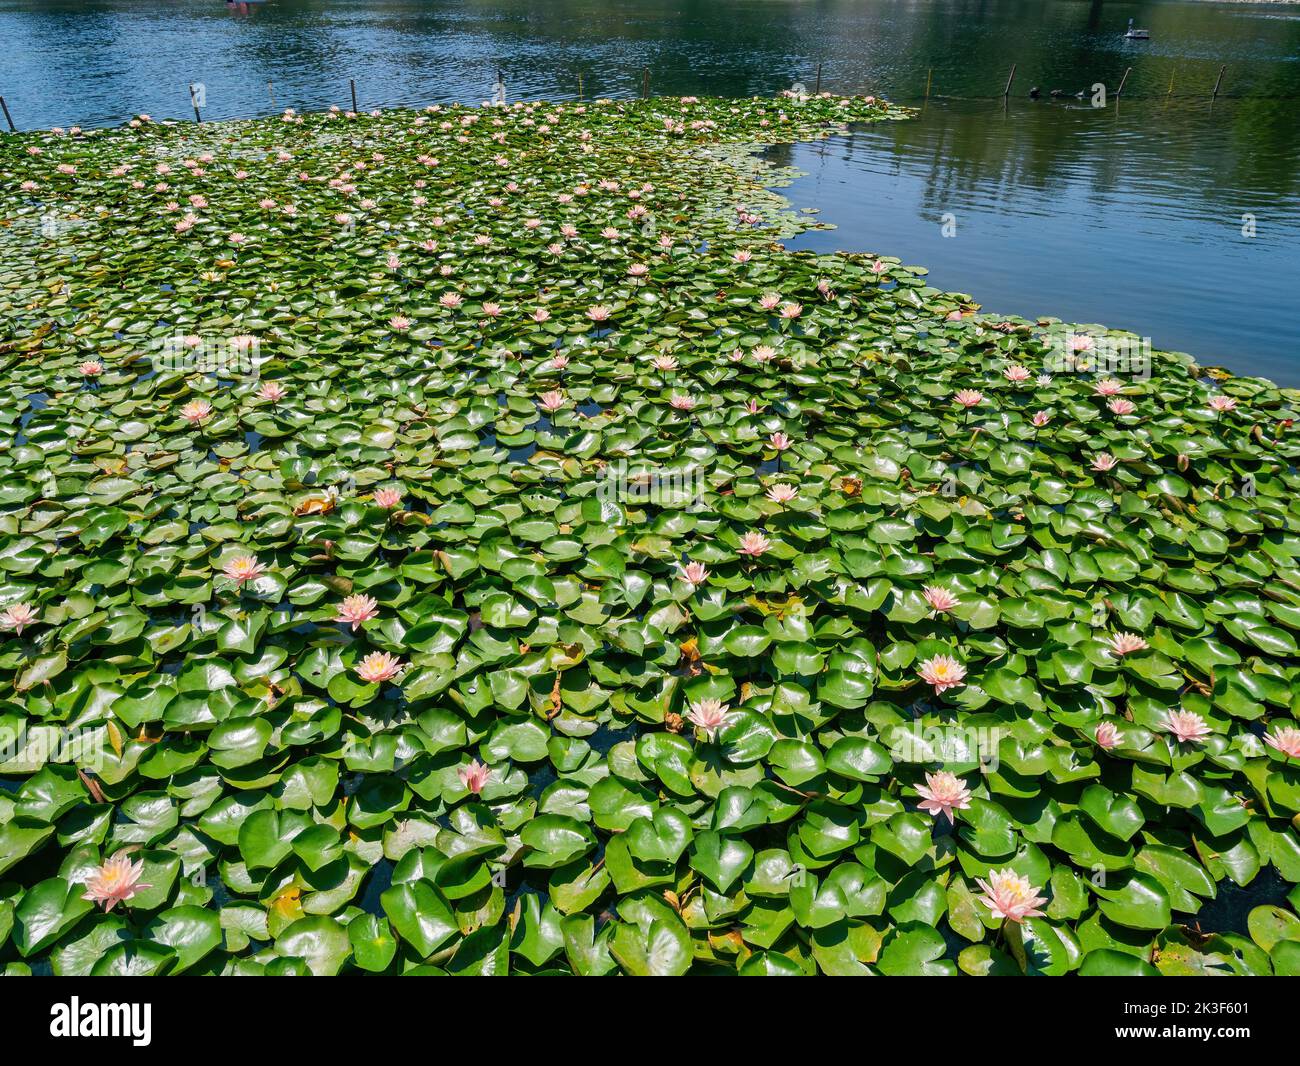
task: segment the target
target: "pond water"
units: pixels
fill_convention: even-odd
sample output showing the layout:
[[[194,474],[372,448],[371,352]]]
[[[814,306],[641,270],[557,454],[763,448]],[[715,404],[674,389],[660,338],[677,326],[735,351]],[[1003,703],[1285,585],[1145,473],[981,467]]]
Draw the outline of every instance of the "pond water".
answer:
[[[654,94],[769,94],[797,82],[839,91],[874,92],[918,106],[928,84],[932,94],[920,119],[778,154],[812,174],[788,193],[841,228],[806,236],[794,246],[877,251],[930,267],[935,284],[970,293],[990,310],[1106,322],[1229,368],[1300,386],[1300,328],[1294,313],[1300,212],[1300,6],[1168,0],[1128,3],[1081,0],[816,0],[490,0],[281,0],[233,5],[217,0],[0,0],[0,89],[19,128],[115,124],[142,110],[158,118],[192,119],[188,85],[199,83],[207,120],[349,104],[353,78],[361,108],[488,98],[499,68],[511,98],[558,98],[585,95],[636,96],[646,67]],[[1095,109],[1075,100],[1028,102],[1030,86],[1074,92],[1103,82],[1113,94],[1128,69],[1122,102]],[[1152,33],[1149,42],[1127,41],[1122,34],[1130,17]],[[999,101],[1013,63],[1017,71],[1009,107]],[[955,216],[956,236],[941,237],[943,214]],[[1242,236],[1243,214],[1255,216],[1255,237]],[[1208,104],[1222,67],[1221,96]]]

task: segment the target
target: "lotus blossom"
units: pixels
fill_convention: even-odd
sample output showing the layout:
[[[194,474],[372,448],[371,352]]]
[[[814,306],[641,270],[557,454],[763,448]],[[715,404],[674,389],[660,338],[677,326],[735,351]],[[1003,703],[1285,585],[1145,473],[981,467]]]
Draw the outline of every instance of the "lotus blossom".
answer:
[[[1113,635],[1106,642],[1111,653],[1117,657],[1144,650],[1149,646],[1146,640],[1139,636],[1133,634],[1120,632]]]
[[[1104,722],[1099,724],[1095,732],[1095,739],[1098,746],[1106,750],[1110,750],[1118,746],[1122,741],[1122,737],[1116,726],[1110,722]]]
[[[356,674],[363,680],[370,683],[380,683],[391,679],[400,673],[404,665],[401,660],[385,652],[372,652],[364,657],[355,667]]]
[[[1278,726],[1272,734],[1266,732],[1263,739],[1270,746],[1290,758],[1300,759],[1300,729],[1293,726]]]
[[[602,323],[608,320],[612,314],[612,308],[606,305],[595,305],[587,309],[586,316],[595,323]]]
[[[278,382],[272,381],[268,381],[263,383],[259,391],[258,396],[264,400],[273,403],[277,403],[285,397],[286,391]]]
[[[926,773],[926,786],[916,786],[916,791],[923,797],[923,801],[919,804],[919,808],[936,817],[943,814],[951,824],[955,821],[954,810],[966,809],[970,807],[970,791],[967,787],[964,780],[947,771],[940,771],[936,773]]]
[[[0,614],[0,628],[14,630],[18,635],[22,634],[24,628],[35,623],[38,615],[37,610],[25,602],[21,602],[7,607]]]
[[[1030,371],[1022,365],[1014,364],[1005,368],[1003,373],[1007,380],[1013,383],[1020,383],[1028,380],[1031,375]]]
[[[345,597],[339,607],[334,621],[350,625],[354,632],[364,623],[378,616],[378,605],[375,599],[366,595],[357,594]]]
[[[780,312],[781,317],[790,320],[799,317],[802,313],[803,309],[801,304],[794,302],[788,302],[782,305]]]
[[[1106,472],[1111,470],[1118,464],[1118,460],[1110,454],[1102,451],[1095,456],[1091,465],[1093,470],[1099,472]]]
[[[751,531],[741,535],[738,553],[756,558],[760,556],[770,549],[771,545],[770,541],[761,532]]]
[[[189,402],[180,408],[180,416],[193,425],[198,425],[210,416],[212,412],[212,407],[208,401],[200,399]]]
[[[1205,737],[1213,732],[1200,715],[1194,712],[1180,710],[1168,712],[1163,727],[1175,736],[1178,741],[1185,743],[1202,743]]]
[[[682,566],[682,576],[689,583],[694,586],[698,586],[704,583],[707,579],[709,572],[702,562],[688,562]]]
[[[697,402],[694,397],[687,395],[675,394],[670,397],[670,405],[675,409],[687,411],[693,410],[696,406]]]
[[[543,323],[549,320],[551,316],[549,311],[544,308],[538,308],[532,312],[531,318],[538,323]]]
[[[966,670],[963,664],[953,657],[945,655],[936,655],[922,663],[918,672],[922,680],[934,687],[935,694],[938,695],[948,689],[963,686]]]
[[[1084,351],[1091,350],[1093,346],[1093,340],[1089,335],[1069,333],[1068,347],[1072,351]]]
[[[79,365],[79,370],[82,375],[89,378],[98,376],[102,374],[104,370],[103,363],[92,360],[83,362]]]
[[[394,331],[403,332],[409,330],[412,324],[411,319],[403,315],[398,314],[392,316],[389,320],[389,325]]]
[[[1122,383],[1114,379],[1103,379],[1096,384],[1095,389],[1095,393],[1100,396],[1105,397],[1113,396],[1119,393],[1123,388]]]
[[[223,566],[223,573],[239,587],[256,580],[263,576],[265,572],[265,567],[255,556],[247,555],[242,555],[231,558]]]
[[[481,304],[481,309],[484,315],[491,318],[495,318],[500,316],[502,312],[500,305],[494,302],[486,301]]]
[[[399,488],[382,488],[375,490],[372,498],[375,506],[387,510],[395,509],[402,504],[402,494]]]
[[[960,605],[960,601],[954,592],[942,586],[932,585],[924,585],[922,592],[924,598],[932,610],[939,612],[947,612]]]
[[[781,300],[780,296],[775,293],[767,293],[760,297],[759,302],[761,309],[769,311],[774,309],[780,304]]]
[[[557,354],[550,359],[549,364],[553,369],[562,370],[568,366],[569,362],[568,356],[563,354]]]
[[[539,402],[541,407],[549,413],[554,413],[563,408],[566,404],[567,400],[564,392],[559,390],[552,390],[542,394]]]
[[[775,432],[769,436],[769,443],[773,449],[779,452],[786,450],[791,447],[791,440],[784,432]]]
[[[457,775],[466,791],[478,796],[487,784],[492,774],[492,769],[475,759],[468,766],[458,768]]]
[[[1111,412],[1118,416],[1131,415],[1136,409],[1136,405],[1132,402],[1123,398],[1114,398],[1108,403],[1108,407]]]
[[[978,405],[983,401],[982,393],[976,390],[967,389],[963,389],[954,394],[953,398],[957,404],[968,409]]]
[[[727,723],[728,715],[728,706],[716,699],[703,699],[690,705],[690,709],[685,717],[704,733],[709,740],[713,740],[717,730]]]
[[[132,861],[129,855],[119,851],[94,870],[83,884],[87,890],[82,899],[103,904],[105,912],[110,911],[116,904],[129,902],[137,893],[153,886],[140,882],[143,870],[143,859]]]
[[[668,355],[657,355],[652,361],[652,365],[658,370],[662,372],[672,371],[678,369],[678,362],[675,357]]]
[[[454,310],[459,308],[463,302],[463,298],[458,293],[452,292],[446,292],[441,295],[439,299],[439,304],[445,308]]]
[[[1000,871],[990,871],[986,880],[977,878],[976,883],[985,895],[980,901],[987,905],[995,916],[1018,923],[1029,917],[1042,916],[1041,905],[1047,903],[1047,899],[1038,895],[1039,889],[1032,885],[1029,879],[1008,868]]]
[[[797,487],[789,484],[777,484],[770,487],[766,493],[767,497],[774,502],[783,505],[791,501],[797,497],[799,491]]]
[[[1034,426],[1041,428],[1050,422],[1052,417],[1049,413],[1043,410],[1039,410],[1032,415],[1031,421]]]
[[[1209,399],[1208,404],[1210,408],[1217,412],[1225,412],[1234,410],[1237,406],[1237,399],[1223,395],[1217,394]]]

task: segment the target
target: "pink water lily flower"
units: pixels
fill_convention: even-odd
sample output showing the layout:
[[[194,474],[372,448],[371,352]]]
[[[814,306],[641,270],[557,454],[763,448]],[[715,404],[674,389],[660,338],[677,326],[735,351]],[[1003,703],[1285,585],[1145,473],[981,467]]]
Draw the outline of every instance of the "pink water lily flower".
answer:
[[[82,362],[79,367],[79,372],[86,377],[96,377],[102,374],[104,370],[103,363],[94,360]]]
[[[963,664],[953,657],[946,655],[936,655],[922,663],[918,671],[922,680],[933,686],[936,696],[951,688],[963,686],[966,670]]]
[[[687,411],[693,410],[696,406],[697,402],[694,397],[687,395],[674,394],[670,398],[670,405],[675,409]]]
[[[356,665],[355,670],[357,674],[362,680],[372,683],[380,683],[391,679],[399,674],[402,670],[404,665],[401,660],[386,652],[372,652],[366,656]]]
[[[1280,726],[1275,728],[1273,733],[1265,733],[1264,740],[1271,747],[1290,758],[1300,759],[1300,729],[1293,726]]]
[[[1200,715],[1194,712],[1180,710],[1167,712],[1164,728],[1175,736],[1178,741],[1185,743],[1202,743],[1206,736],[1211,735],[1212,731],[1208,725]]]
[[[554,413],[563,408],[566,404],[567,400],[564,392],[559,390],[552,390],[542,394],[539,402],[541,407],[549,413]]]
[[[452,292],[442,293],[439,299],[439,304],[445,308],[454,310],[459,308],[463,302],[463,298],[458,293]]]
[[[1050,422],[1052,417],[1049,413],[1043,410],[1039,410],[1032,415],[1031,421],[1034,426],[1041,428]]]
[[[223,573],[239,587],[247,583],[257,580],[265,574],[265,566],[253,555],[241,555],[229,559],[223,566]]]
[[[689,583],[694,586],[698,586],[702,584],[707,580],[709,572],[703,563],[697,562],[688,562],[681,567],[683,578]]]
[[[775,432],[769,436],[769,445],[778,452],[790,449],[792,442],[791,440],[784,432]]]
[[[796,486],[785,484],[777,484],[772,486],[767,490],[766,495],[771,501],[783,505],[790,502],[797,497],[799,491]]]
[[[493,772],[489,767],[475,759],[468,766],[459,768],[457,774],[464,788],[475,795],[479,795],[487,784]]]
[[[596,323],[602,323],[608,321],[612,314],[612,308],[606,305],[595,305],[587,309],[586,315],[592,321]]]
[[[258,394],[261,399],[273,403],[277,403],[286,396],[286,390],[278,382],[272,381],[267,381],[262,384]]]
[[[947,771],[940,771],[936,773],[926,773],[926,786],[916,786],[916,790],[924,799],[919,805],[920,809],[936,817],[944,815],[951,824],[955,821],[954,810],[969,809],[971,793],[964,780]]]
[[[388,487],[375,490],[372,498],[375,506],[387,510],[395,509],[402,504],[402,493],[400,489]]]
[[[713,739],[718,729],[725,725],[728,718],[728,706],[717,699],[703,699],[691,704],[686,718],[704,733],[709,740]]]
[[[950,589],[936,585],[925,585],[922,591],[923,597],[932,610],[939,612],[947,612],[960,605],[960,600]]]
[[[953,399],[959,405],[966,408],[971,408],[980,404],[983,400],[982,393],[976,390],[964,389],[955,393]]]
[[[367,595],[357,594],[345,597],[340,605],[333,621],[350,625],[354,632],[364,623],[378,616],[378,605],[375,599]]]
[[[788,302],[782,305],[780,312],[781,317],[790,320],[797,318],[802,314],[803,308],[801,304],[794,302]]]
[[[1211,397],[1208,403],[1209,407],[1217,412],[1225,412],[1234,410],[1237,406],[1237,399],[1222,395],[1216,395]]]
[[[756,558],[760,556],[770,549],[771,545],[770,541],[761,532],[751,531],[741,535],[738,553]]]
[[[1105,398],[1120,393],[1123,387],[1122,383],[1114,379],[1103,379],[1096,384],[1094,393]]]
[[[1122,737],[1116,726],[1110,722],[1102,722],[1095,731],[1095,739],[1098,746],[1106,750],[1115,749],[1122,741]]]
[[[397,314],[392,316],[389,320],[389,325],[394,331],[403,332],[409,330],[412,324],[411,319],[404,315]]]
[[[1005,368],[1003,372],[1007,380],[1013,383],[1020,383],[1028,380],[1031,375],[1030,371],[1022,365],[1014,364]]]
[[[760,297],[759,304],[762,309],[768,311],[775,309],[780,304],[781,300],[780,296],[775,293],[766,293]]]
[[[210,416],[212,412],[212,408],[209,402],[205,400],[194,400],[181,407],[179,415],[192,425],[198,425]]]
[[[1119,657],[1146,649],[1149,645],[1145,639],[1134,634],[1121,632],[1113,635],[1106,642],[1112,655]]]
[[[652,361],[652,365],[658,370],[662,372],[666,372],[674,370],[678,368],[678,362],[675,357],[668,355],[657,355]]]
[[[1047,903],[1047,899],[1038,895],[1039,889],[1031,884],[1029,879],[1008,868],[1000,871],[990,871],[986,880],[977,878],[976,883],[985,894],[980,901],[987,905],[995,916],[1018,923],[1029,917],[1042,916],[1041,905]]]
[[[143,870],[143,859],[132,861],[129,855],[119,851],[94,870],[83,884],[87,890],[82,899],[103,905],[106,913],[117,904],[129,902],[137,893],[153,886],[140,881]]]
[[[1112,413],[1118,416],[1122,416],[1132,414],[1136,409],[1136,405],[1132,402],[1126,399],[1117,397],[1111,400],[1107,406]]]
[[[1105,452],[1101,452],[1095,456],[1091,465],[1093,470],[1099,472],[1106,472],[1111,470],[1118,464],[1118,460],[1113,456]]]
[[[26,627],[35,623],[38,615],[37,610],[25,602],[9,605],[0,615],[0,628],[13,630],[20,636]]]

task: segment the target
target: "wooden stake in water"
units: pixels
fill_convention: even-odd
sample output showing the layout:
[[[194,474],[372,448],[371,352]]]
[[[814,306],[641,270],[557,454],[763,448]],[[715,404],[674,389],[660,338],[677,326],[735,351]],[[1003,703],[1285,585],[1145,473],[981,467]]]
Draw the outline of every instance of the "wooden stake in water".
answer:
[[[1214,88],[1212,95],[1212,99],[1217,98],[1226,67],[1226,66],[1221,66]]]
[[[583,86],[583,76],[581,72],[578,72],[577,79],[578,77],[578,99],[582,100],[584,91]]]
[[[1119,86],[1115,93],[1115,98],[1119,99],[1122,94],[1123,90],[1132,68],[1126,68],[1126,69],[1122,78]]]
[[[1014,63],[1010,70],[1009,76],[1007,80],[1003,95],[1004,99],[1008,97],[1013,83],[1016,71],[1016,66]]]
[[[649,99],[649,74],[648,67],[643,67],[642,92],[642,99]]]
[[[820,61],[817,66],[816,81],[814,95],[819,95],[821,91],[822,73],[822,64]]]
[[[8,108],[3,96],[0,96],[0,108],[2,110],[10,132],[17,132]]]
[[[190,84],[189,89],[191,101],[194,112],[196,123],[201,123],[202,120],[198,103],[195,94],[195,89],[193,84]]]
[[[925,93],[925,99],[928,99],[931,91],[932,79],[932,75],[933,71],[932,68],[928,68],[927,77],[927,83]]]
[[[349,79],[352,104],[352,110],[355,114],[358,111],[355,82],[354,79]]]

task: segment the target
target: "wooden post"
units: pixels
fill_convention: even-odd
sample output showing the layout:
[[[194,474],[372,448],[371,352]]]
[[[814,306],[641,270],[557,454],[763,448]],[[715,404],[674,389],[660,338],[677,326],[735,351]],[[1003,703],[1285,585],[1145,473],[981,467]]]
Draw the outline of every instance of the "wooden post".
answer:
[[[1119,99],[1122,94],[1125,85],[1132,68],[1126,68],[1126,69],[1122,78],[1119,86],[1115,93],[1115,98]]]
[[[820,61],[817,66],[816,81],[814,95],[819,95],[821,91],[822,73],[822,64]]]
[[[1013,64],[1010,71],[1003,94],[1004,99],[1008,97],[1014,80],[1017,65]]]
[[[1167,95],[1172,95],[1174,84],[1175,77],[1172,71],[1167,92]]]
[[[1226,66],[1221,66],[1214,88],[1212,95],[1212,100],[1217,97],[1226,67]]]
[[[195,116],[196,123],[201,123],[202,119],[201,118],[199,106],[195,97],[194,85],[190,83],[189,90],[192,104]]]
[[[577,75],[578,81],[578,99],[582,100],[584,91],[583,86],[583,76],[580,70]]]
[[[0,108],[2,110],[10,132],[17,132],[8,108],[3,96],[0,96]]]
[[[642,90],[642,99],[649,99],[649,74],[648,67],[643,67]]]
[[[355,83],[354,79],[349,79],[352,104],[352,110],[354,113],[358,112]]]
[[[925,93],[925,99],[928,99],[931,91],[932,77],[933,69],[928,67],[927,78],[927,83]]]

